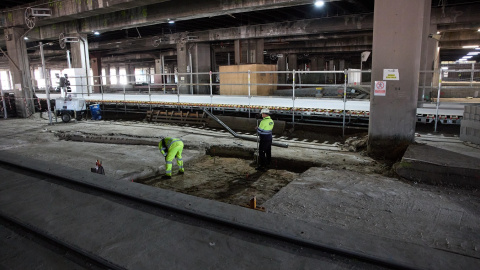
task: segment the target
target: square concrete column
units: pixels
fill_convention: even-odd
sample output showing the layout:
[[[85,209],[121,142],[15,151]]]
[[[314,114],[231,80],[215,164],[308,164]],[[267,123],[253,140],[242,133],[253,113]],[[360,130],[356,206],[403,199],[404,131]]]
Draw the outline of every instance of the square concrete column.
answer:
[[[406,149],[408,145],[414,141],[420,64],[423,36],[429,34],[424,32],[424,23],[430,23],[431,0],[405,0],[401,1],[391,0],[376,0],[374,10],[373,52],[372,59],[372,88],[370,108],[368,153],[373,156],[390,159],[395,159],[400,157]],[[375,95],[374,91],[376,82],[385,81],[386,89],[385,95]],[[398,77],[393,73],[392,69],[398,70]],[[389,73],[394,76],[385,76]]]
[[[9,63],[15,97],[15,103],[17,111],[17,116],[26,118],[34,113],[33,92],[32,78],[30,73],[30,69],[26,46],[23,35],[26,31],[22,28],[9,28],[4,30],[7,48],[7,52],[9,57]]]
[[[127,64],[126,67],[127,80],[127,84],[131,85],[135,85],[136,81],[135,70],[135,66],[131,64]]]
[[[437,30],[437,25],[425,24],[424,33],[430,33],[423,36],[422,47],[422,52],[420,68],[422,72],[420,73],[419,82],[418,101],[420,106],[424,102],[430,100],[431,96],[433,78],[435,78],[437,83],[435,84],[438,86],[438,73],[427,72],[435,70],[437,72],[439,67],[435,65],[436,57],[437,52],[438,54],[438,41],[432,38],[428,38],[429,34],[436,34]]]
[[[163,68],[164,70],[163,63],[163,62],[161,58],[159,59],[155,59],[155,64],[154,68],[155,70],[154,79],[154,83],[157,84],[161,84],[163,83],[162,74],[164,73]],[[161,56],[162,58],[165,56]]]
[[[235,40],[234,43],[235,61],[235,65],[243,64],[242,63],[242,55],[241,40]]]
[[[192,57],[193,73],[208,73],[211,69],[211,49],[209,43],[197,43],[191,48]],[[194,85],[194,93],[199,94],[210,94],[210,88],[208,85],[211,77],[207,74],[194,74],[193,78],[193,82],[197,85]],[[198,85],[199,84],[208,84],[206,85]]]
[[[189,57],[188,48],[187,44],[183,42],[179,42],[178,44],[177,42],[177,62],[178,82],[179,90],[178,88],[179,93],[184,94],[186,94],[191,93],[190,89],[191,89],[189,84],[190,80],[190,74]]]
[[[288,70],[292,72],[294,70],[298,70],[298,58],[297,54],[288,54]],[[295,81],[298,85],[299,82],[298,79],[298,74],[295,79]],[[288,83],[290,83],[292,79],[293,79],[291,73],[289,76],[290,79]]]
[[[104,77],[105,75],[105,80],[104,84],[108,87],[110,87],[111,82],[110,77],[111,76],[110,69],[110,64],[106,64],[104,68],[105,72]]]
[[[82,77],[82,78],[70,79],[71,83],[77,88],[77,92],[81,91],[83,93],[91,93],[93,90],[90,84],[90,78],[87,77],[90,75],[90,60],[88,46],[87,36],[84,34],[71,34],[68,36],[78,37],[79,42],[70,43],[72,62],[72,68],[81,69],[81,73],[76,70],[77,77]],[[87,80],[82,80],[84,75]],[[87,85],[81,85],[85,83]],[[73,81],[77,80],[77,82]],[[73,85],[72,90],[73,92]]]
[[[256,40],[255,41],[255,59],[253,59],[252,63],[260,64],[264,64],[264,53],[263,55],[264,49],[264,39],[258,39]]]
[[[286,55],[284,54],[282,54],[281,57],[278,57],[277,64],[277,70],[280,71],[286,71]],[[286,74],[284,73],[280,74],[278,74],[278,83],[281,84],[285,84],[286,82]]]
[[[100,55],[93,55],[90,59],[90,65],[92,70],[93,78],[93,92],[96,93],[100,93],[101,85],[102,77],[101,79],[102,71],[101,59]]]

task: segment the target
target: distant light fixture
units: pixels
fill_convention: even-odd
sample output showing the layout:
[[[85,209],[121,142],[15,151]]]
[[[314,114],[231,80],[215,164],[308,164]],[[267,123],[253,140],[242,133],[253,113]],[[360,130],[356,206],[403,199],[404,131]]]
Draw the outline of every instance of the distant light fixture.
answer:
[[[480,32],[480,29],[476,30],[479,32]]]
[[[97,31],[94,31],[94,35],[99,35],[101,34]]]
[[[440,34],[442,32],[438,31],[437,30],[437,34]]]
[[[24,40],[28,40],[29,39],[26,35],[24,38]]]
[[[470,55],[475,56],[479,54],[480,54],[480,52],[470,52],[466,55]]]
[[[478,45],[470,45],[466,46],[461,47],[463,48],[477,48],[480,46]]]
[[[473,57],[474,56],[463,56],[462,59],[469,59]]]
[[[168,23],[170,24],[174,24],[176,22],[172,19],[168,19]]]
[[[316,0],[314,3],[315,6],[317,7],[321,7],[326,3],[323,1]]]
[[[442,70],[448,70],[448,67],[441,67]]]

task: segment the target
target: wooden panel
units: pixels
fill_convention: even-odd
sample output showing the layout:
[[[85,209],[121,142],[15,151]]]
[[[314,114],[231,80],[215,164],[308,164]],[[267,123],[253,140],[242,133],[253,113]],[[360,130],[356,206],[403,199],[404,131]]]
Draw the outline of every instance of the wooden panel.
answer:
[[[265,71],[277,71],[277,65],[251,64],[246,65],[240,65],[220,66],[219,70],[220,72],[220,95],[248,95],[248,69],[252,72]],[[250,94],[254,96],[267,96],[272,95],[277,88],[278,77],[277,74],[267,73],[251,73],[251,84],[273,84],[271,85],[251,85],[250,90]],[[241,73],[225,73],[223,72],[243,72]],[[228,84],[243,84],[241,85],[226,85]]]

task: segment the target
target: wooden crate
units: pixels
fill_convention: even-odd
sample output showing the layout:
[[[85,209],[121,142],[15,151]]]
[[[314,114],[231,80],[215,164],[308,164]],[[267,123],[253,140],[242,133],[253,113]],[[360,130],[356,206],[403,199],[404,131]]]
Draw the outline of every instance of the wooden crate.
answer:
[[[248,95],[248,75],[247,73],[249,69],[252,72],[264,71],[266,72],[277,71],[277,65],[255,64],[247,64],[245,65],[239,65],[221,66],[219,67],[220,77],[220,95]],[[251,84],[250,90],[250,94],[254,96],[271,96],[277,88],[278,74],[266,73],[251,73],[250,80]],[[259,84],[273,84],[271,85],[253,85],[258,83]],[[222,73],[224,72],[243,72],[241,73]],[[225,85],[227,84],[243,84],[241,85]]]

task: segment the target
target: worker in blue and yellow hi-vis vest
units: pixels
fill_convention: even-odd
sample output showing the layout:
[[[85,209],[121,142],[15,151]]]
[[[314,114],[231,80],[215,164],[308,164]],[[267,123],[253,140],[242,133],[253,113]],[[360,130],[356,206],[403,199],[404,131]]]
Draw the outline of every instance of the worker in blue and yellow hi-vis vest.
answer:
[[[178,174],[184,174],[184,170],[182,157],[182,153],[184,145],[182,141],[176,138],[167,137],[162,139],[159,145],[159,149],[165,158],[166,164],[166,172],[162,179],[171,179],[172,175],[172,163],[174,158],[176,158],[178,167],[179,169]]]
[[[257,128],[257,132],[260,138],[259,147],[259,166],[255,169],[260,170],[268,170],[271,160],[272,131],[275,124],[269,115],[270,113],[269,109],[265,108],[261,110],[261,114],[263,119]]]

